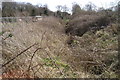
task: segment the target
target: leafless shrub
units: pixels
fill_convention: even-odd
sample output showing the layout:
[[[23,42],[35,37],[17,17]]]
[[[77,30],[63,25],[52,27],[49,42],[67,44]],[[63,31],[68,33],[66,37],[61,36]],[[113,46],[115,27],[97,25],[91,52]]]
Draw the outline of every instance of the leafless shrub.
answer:
[[[88,14],[81,14],[83,15],[79,14],[75,14],[78,16],[72,15],[76,17],[72,18],[72,19],[68,24],[66,28],[66,33],[71,33],[69,34],[81,36],[86,32],[92,29],[92,30],[96,30],[95,31],[100,29],[104,26],[107,26],[109,24],[109,20],[105,15],[97,14],[99,13],[95,13],[85,12]]]
[[[3,24],[3,29],[5,32],[1,37],[3,37],[3,45],[2,43],[3,48],[2,52],[3,62],[4,67],[2,67],[3,71],[3,78],[26,78],[31,77],[33,78],[38,77],[43,78],[62,77],[78,77],[81,75],[83,78],[85,75],[83,73],[77,74],[77,70],[76,72],[72,71],[72,69],[68,62],[71,57],[71,55],[70,57],[71,52],[67,46],[66,41],[68,37],[64,32],[64,25],[62,25],[59,19],[52,17],[47,17],[42,20],[43,21],[33,22],[28,23],[21,21],[22,22],[11,23],[7,23]],[[14,36],[9,37],[8,36],[7,38],[8,34],[12,34]],[[33,46],[34,42],[38,44]],[[9,74],[12,72],[14,74]],[[76,75],[73,74],[76,73]],[[20,73],[18,72],[21,71]]]
[[[111,30],[113,30],[108,27],[106,28],[105,29],[95,33],[89,32],[85,33],[82,37],[67,35],[64,32],[64,24],[61,24],[61,20],[54,17],[46,17],[42,20],[37,22],[28,22],[28,23],[21,21],[22,22],[11,23],[7,23],[3,24],[3,31],[5,31],[0,37],[4,38],[3,39],[3,45],[2,43],[3,49],[3,54],[2,52],[3,60],[3,65],[6,64],[3,68],[2,66],[3,72],[3,77],[15,77],[16,79],[16,76],[22,78],[32,77],[33,78],[39,77],[40,78],[72,78],[92,78],[96,76],[95,74],[99,73],[98,77],[104,76],[103,75],[106,70],[108,72],[107,73],[113,69],[111,68],[116,66],[116,64],[113,64],[115,60],[116,54],[116,48],[118,48],[114,45],[117,45],[116,40],[116,35],[111,40],[110,36],[114,34],[110,34]],[[38,44],[31,47],[30,46],[30,45],[34,45],[32,44],[36,43]],[[14,35],[10,37],[6,37],[10,34]],[[104,39],[107,39],[105,43],[107,44],[104,44]],[[107,41],[115,41],[110,44],[111,43]],[[69,41],[70,45],[66,43]],[[14,73],[12,75],[10,73],[10,72]],[[16,55],[20,55],[18,56],[16,58]],[[13,75],[15,72],[17,74]],[[109,62],[112,61],[112,63]],[[88,17],[90,16],[85,16]],[[111,51],[114,50],[113,52]],[[111,56],[111,61],[110,59]]]

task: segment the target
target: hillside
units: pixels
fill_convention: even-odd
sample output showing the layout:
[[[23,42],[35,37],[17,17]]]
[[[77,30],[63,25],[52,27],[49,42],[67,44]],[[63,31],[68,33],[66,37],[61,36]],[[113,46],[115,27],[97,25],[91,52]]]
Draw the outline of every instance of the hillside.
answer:
[[[63,75],[60,75],[60,71],[66,67],[68,65],[60,60],[59,62],[59,58],[64,56],[65,54],[63,53],[68,53],[66,45],[65,47],[65,42],[67,37],[63,32],[63,26],[60,22],[59,19],[52,17],[46,17],[48,18],[44,18],[44,20],[39,22],[30,22],[28,23],[24,22],[20,22],[10,23],[4,24],[3,29],[3,60],[4,60],[3,64],[10,60],[15,56],[22,52],[23,53],[8,64],[3,67],[3,68],[5,71],[6,72],[12,71],[12,72],[16,71],[17,68],[17,71],[23,71],[22,73],[26,72],[29,73],[29,71],[32,73],[28,74],[33,76],[33,72],[34,71],[30,71],[33,69],[35,70],[36,73],[34,73],[35,76],[42,77],[59,77]],[[31,47],[31,48],[24,52],[24,50],[31,46],[31,45],[34,45]],[[61,65],[60,69],[57,68],[58,65]],[[14,75],[23,75],[20,73],[16,74]],[[11,37],[5,38],[10,35],[12,35]],[[30,70],[27,70],[29,69],[30,67]],[[37,70],[38,70],[37,73],[36,70]],[[58,59],[57,61],[55,60]],[[56,62],[58,63],[54,63],[55,62]],[[57,70],[57,75],[56,73]],[[56,64],[56,66],[54,65]],[[6,77],[6,74],[5,75]]]
[[[27,23],[23,21],[19,22],[3,23],[2,25],[2,32],[0,33],[0,37],[4,38],[3,39],[2,47],[3,69],[3,78],[19,78],[19,77],[23,78],[27,77],[28,78],[34,78],[32,77],[41,78],[56,78],[54,77],[61,78],[99,78],[103,77],[109,78],[107,77],[115,78],[117,77],[117,73],[118,69],[117,67],[118,59],[117,61],[118,45],[117,39],[118,37],[117,28],[117,24],[107,25],[106,28],[97,30],[96,32],[90,31],[88,31],[81,36],[82,37],[75,35],[67,35],[65,32],[65,26],[66,24],[61,19],[54,17],[50,16],[52,17],[47,17],[43,18],[43,20],[36,22],[32,22],[32,21]]]
[[[92,4],[88,5],[87,9],[82,9],[78,4],[74,4],[73,7],[72,14],[67,13],[67,6],[57,6],[58,10],[55,12],[49,10],[47,5],[33,5],[29,3],[14,3],[4,2],[2,8],[2,13],[1,24],[0,28],[2,29],[0,32],[0,38],[2,42],[0,44],[2,47],[0,50],[2,53],[2,57],[0,61],[2,62],[2,67],[0,67],[3,71],[1,77],[4,78],[119,78],[119,73],[118,44],[118,39],[119,33],[118,24],[119,26],[117,15],[119,11],[118,6],[113,7],[115,10],[109,9],[101,9],[96,11],[91,8]],[[39,16],[38,20],[36,16]]]

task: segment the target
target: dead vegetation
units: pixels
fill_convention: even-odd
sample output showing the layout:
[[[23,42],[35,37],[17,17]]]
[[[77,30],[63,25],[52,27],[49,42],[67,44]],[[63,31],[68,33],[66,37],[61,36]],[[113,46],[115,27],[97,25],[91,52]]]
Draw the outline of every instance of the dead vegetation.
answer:
[[[84,34],[83,35],[82,37],[74,36],[73,35],[70,41],[68,41],[71,49],[74,54],[73,53],[74,60],[70,60],[72,61],[71,65],[76,65],[76,67],[74,68],[80,69],[81,65],[82,65],[83,68],[92,74],[101,76],[102,78],[104,74],[106,76],[108,76],[109,75],[110,77],[115,77],[114,69],[116,71],[118,71],[118,69],[114,67],[117,66],[118,62],[118,57],[117,59],[118,52],[118,48],[117,44],[118,46],[117,38],[118,38],[117,34],[114,33],[114,31],[115,25],[113,29],[112,27],[111,26],[108,27],[100,30],[95,33],[94,33],[90,31]],[[113,66],[111,65],[116,64]],[[112,73],[114,74],[111,74],[111,72],[113,72]],[[112,66],[112,68],[109,67]]]
[[[2,74],[3,78],[106,78],[116,78],[117,76],[116,71],[118,71],[117,64],[117,52],[118,46],[117,37],[118,37],[117,33],[117,28],[116,24],[112,24],[112,25],[107,27],[107,19],[103,16],[93,15],[83,15],[85,16],[73,18],[68,24],[69,25],[66,26],[71,28],[71,30],[68,30],[68,33],[72,33],[74,35],[66,35],[65,32],[65,25],[66,24],[62,23],[62,20],[51,16],[52,17],[47,17],[43,18],[43,20],[36,22],[29,22],[27,23],[22,21],[20,22],[7,23],[3,24],[2,28],[2,32],[0,33],[0,37],[2,37],[2,52],[3,64],[2,66],[3,72]],[[97,23],[96,26],[105,26],[106,28],[102,29],[98,29],[96,32],[88,31],[88,27],[91,27],[96,25],[91,25]],[[105,19],[105,23],[106,24],[102,25],[102,20]],[[78,35],[82,35],[82,37],[76,36],[76,34]],[[80,31],[81,32],[76,32],[76,30]]]
[[[58,21],[60,20],[53,17],[47,17],[49,18],[44,18],[44,20],[39,22],[30,22],[32,23],[21,22],[9,23],[3,24],[3,28],[4,34],[2,34],[3,42],[2,47],[3,45],[2,53],[3,61],[4,61],[2,66],[3,72],[3,77],[7,77],[11,76],[14,77],[18,75],[19,77],[23,77],[24,76],[20,76],[21,74],[22,73],[29,73],[29,75],[27,76],[45,78],[60,77],[75,77],[76,75],[74,76],[74,71],[73,73],[72,69],[67,61],[71,57],[70,54],[71,52],[67,46],[66,41],[68,37],[65,34],[63,30],[65,26]],[[22,71],[24,71],[20,73],[20,75],[16,74],[15,76],[8,73],[16,71],[16,69]],[[10,34],[12,34],[11,38],[7,36]],[[84,74],[80,72],[79,75],[81,75],[81,73],[83,77]]]
[[[70,21],[66,26],[66,33],[70,34],[69,33],[72,35],[82,36],[85,32],[92,30],[94,30],[95,31],[105,27],[110,23],[110,21],[108,17],[106,15],[95,12],[81,12],[81,13],[73,15],[71,20]]]

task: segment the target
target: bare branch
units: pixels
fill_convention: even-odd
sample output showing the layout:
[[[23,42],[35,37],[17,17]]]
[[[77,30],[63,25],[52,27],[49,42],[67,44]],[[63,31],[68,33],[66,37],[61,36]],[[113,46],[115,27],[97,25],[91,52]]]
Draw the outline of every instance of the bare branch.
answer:
[[[32,44],[34,45],[29,46],[29,47],[18,54],[10,60],[4,64],[3,64],[1,68],[4,67],[15,59],[21,55],[29,49],[34,46],[38,44],[36,43]]]

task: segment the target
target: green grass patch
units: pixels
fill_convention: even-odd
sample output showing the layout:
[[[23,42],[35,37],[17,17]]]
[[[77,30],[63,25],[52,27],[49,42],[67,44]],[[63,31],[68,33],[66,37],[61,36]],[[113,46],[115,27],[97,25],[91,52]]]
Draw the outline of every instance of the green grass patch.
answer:
[[[57,68],[55,67],[64,68],[64,70],[69,70],[70,66],[69,68],[69,65],[63,62],[58,58],[52,59],[48,58],[44,58],[43,61],[45,64],[47,66]]]

